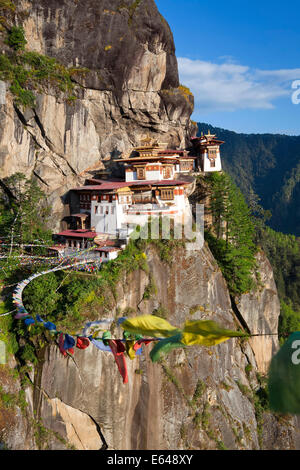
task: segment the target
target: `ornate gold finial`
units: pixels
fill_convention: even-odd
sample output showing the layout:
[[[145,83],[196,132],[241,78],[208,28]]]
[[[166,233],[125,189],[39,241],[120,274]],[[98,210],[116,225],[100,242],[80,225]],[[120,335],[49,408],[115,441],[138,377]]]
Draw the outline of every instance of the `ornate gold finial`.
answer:
[[[142,138],[141,143],[147,146],[151,146],[152,142],[152,140],[149,134],[147,134],[147,135],[143,140]]]
[[[216,136],[216,134],[211,134],[210,129],[208,129],[208,133],[204,136],[209,140],[214,139]]]

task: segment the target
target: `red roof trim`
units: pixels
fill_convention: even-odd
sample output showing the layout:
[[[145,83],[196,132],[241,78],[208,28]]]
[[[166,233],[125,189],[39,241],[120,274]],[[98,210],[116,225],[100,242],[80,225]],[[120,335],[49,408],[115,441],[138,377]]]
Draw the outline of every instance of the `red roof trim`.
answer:
[[[95,190],[100,191],[111,189],[118,189],[124,187],[129,187],[143,185],[141,186],[149,185],[153,185],[157,186],[162,185],[176,185],[180,186],[191,183],[190,181],[178,180],[140,180],[136,181],[117,183],[113,182],[109,183],[105,183],[101,185],[85,186],[71,189],[74,191],[91,191]]]
[[[107,252],[120,251],[121,249],[117,247],[113,247],[105,246],[103,247],[94,249],[93,251],[101,252],[104,251],[102,252]]]
[[[61,236],[77,238],[94,238],[98,235],[97,234],[96,232],[81,230],[66,230],[64,231],[57,234],[57,235]]]

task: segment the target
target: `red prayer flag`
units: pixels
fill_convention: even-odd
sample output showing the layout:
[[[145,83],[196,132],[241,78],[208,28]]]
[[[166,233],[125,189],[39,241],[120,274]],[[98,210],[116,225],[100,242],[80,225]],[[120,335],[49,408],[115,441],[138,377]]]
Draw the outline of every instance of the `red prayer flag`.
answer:
[[[58,343],[60,352],[65,356],[66,356],[66,352],[64,348],[64,334],[62,333],[60,333]]]
[[[83,350],[87,348],[89,346],[90,342],[88,338],[82,337],[78,337],[77,340],[76,347]]]
[[[123,379],[123,384],[128,383],[128,378],[127,365],[124,353],[126,349],[124,345],[121,340],[113,340],[109,339],[108,341],[108,345],[110,346],[120,373]]]

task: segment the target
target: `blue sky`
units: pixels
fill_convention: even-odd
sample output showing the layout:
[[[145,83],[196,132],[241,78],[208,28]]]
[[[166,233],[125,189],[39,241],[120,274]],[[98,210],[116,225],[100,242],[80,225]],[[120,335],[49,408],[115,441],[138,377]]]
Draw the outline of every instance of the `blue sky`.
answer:
[[[174,36],[181,83],[189,87],[195,96],[195,110],[192,118],[199,122],[206,122],[216,126],[240,132],[253,133],[274,133],[300,135],[300,82],[292,89],[293,82],[300,79],[300,2],[295,0],[280,1],[260,0],[156,0],[157,7],[169,23]],[[299,100],[299,104],[293,104],[292,99],[293,92]]]

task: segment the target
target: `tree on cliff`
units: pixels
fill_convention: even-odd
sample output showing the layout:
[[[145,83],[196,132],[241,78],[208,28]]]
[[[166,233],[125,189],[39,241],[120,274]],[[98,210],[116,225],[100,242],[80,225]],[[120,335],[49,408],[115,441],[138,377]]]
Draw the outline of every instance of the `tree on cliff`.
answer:
[[[231,293],[236,294],[242,293],[247,291],[253,287],[253,279],[252,275],[255,267],[255,260],[254,227],[251,218],[250,210],[247,205],[241,192],[235,185],[228,174],[224,173],[213,173],[206,178],[210,189],[210,205],[208,209],[212,216],[212,225],[209,232],[206,233],[206,238],[212,251],[218,262],[227,281]]]
[[[23,173],[16,173],[4,179],[3,178],[0,193],[0,238],[2,238],[8,243],[17,243],[22,246],[23,245],[38,240],[48,243],[51,239],[51,233],[47,228],[47,224],[50,212],[49,208],[46,202],[46,197],[44,193],[33,178],[27,179]]]

